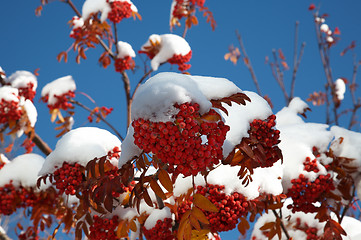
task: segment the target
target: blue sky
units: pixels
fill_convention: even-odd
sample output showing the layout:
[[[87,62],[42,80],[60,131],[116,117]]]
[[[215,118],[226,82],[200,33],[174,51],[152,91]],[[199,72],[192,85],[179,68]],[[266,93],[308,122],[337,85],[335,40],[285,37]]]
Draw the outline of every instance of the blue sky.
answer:
[[[316,43],[315,32],[312,14],[307,10],[311,2],[321,6],[321,13],[329,13],[326,23],[333,29],[337,26],[341,32],[341,38],[338,44],[332,48],[331,63],[334,77],[345,77],[351,80],[352,70],[352,58],[350,53],[340,58],[340,52],[354,39],[358,45],[361,41],[361,2],[356,0],[299,1],[295,0],[257,0],[249,1],[233,0],[225,1],[207,0],[206,5],[213,12],[217,25],[216,30],[212,31],[210,26],[199,13],[200,25],[190,28],[186,38],[193,51],[190,74],[223,77],[233,80],[241,89],[255,91],[250,75],[245,66],[240,62],[235,66],[223,58],[231,43],[238,47],[235,33],[236,29],[242,34],[244,43],[257,75],[263,93],[270,96],[274,104],[275,113],[284,106],[283,96],[273,77],[269,66],[265,64],[265,57],[272,55],[272,49],[282,48],[288,63],[292,67],[294,26],[296,21],[300,21],[299,32],[299,43],[304,41],[307,43],[297,77],[295,95],[305,100],[311,92],[322,90],[326,81]],[[41,89],[46,83],[66,75],[72,75],[76,82],[78,91],[88,93],[100,106],[113,107],[115,111],[109,116],[109,120],[125,137],[126,131],[125,98],[120,74],[115,72],[112,65],[105,70],[96,63],[102,51],[100,47],[87,51],[88,59],[79,64],[75,63],[75,54],[70,51],[68,63],[58,63],[56,57],[58,53],[67,49],[73,41],[69,36],[70,28],[67,22],[75,15],[66,4],[56,1],[45,6],[41,17],[35,17],[34,9],[40,4],[39,0],[1,1],[0,27],[1,31],[0,44],[0,65],[9,75],[17,70],[25,70],[32,71],[40,67],[38,92],[35,102],[39,115],[36,131],[53,149],[56,142],[54,126],[51,122],[46,105],[38,101]],[[142,21],[130,19],[123,20],[118,26],[119,40],[129,42],[137,52],[150,35],[154,33],[161,34],[170,32],[169,27],[170,1],[158,0],[147,1],[133,0],[142,16]],[[325,122],[325,108],[311,106],[312,112],[308,114],[308,121]],[[86,112],[79,110],[75,116],[75,127],[87,125]],[[133,88],[143,74],[141,69],[129,74]],[[157,71],[177,71],[176,67],[165,64]],[[95,107],[85,97],[78,95],[76,99],[91,107]],[[285,76],[286,87],[289,89],[291,74],[289,70]],[[350,106],[350,96],[348,92],[342,106]],[[142,67],[142,60],[146,58],[137,54],[136,63]],[[361,60],[360,46],[356,46],[355,52]],[[80,9],[83,1],[74,0],[75,5]],[[172,33],[181,34],[183,28],[177,28]],[[348,123],[349,116],[341,119],[343,124]],[[234,234],[224,239],[235,239]]]

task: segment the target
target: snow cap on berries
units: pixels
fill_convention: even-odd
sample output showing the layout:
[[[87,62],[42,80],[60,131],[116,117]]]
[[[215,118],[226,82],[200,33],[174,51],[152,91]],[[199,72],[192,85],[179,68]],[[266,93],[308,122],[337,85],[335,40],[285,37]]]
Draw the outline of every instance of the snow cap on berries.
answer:
[[[335,82],[335,92],[338,100],[340,100],[340,101],[344,99],[344,94],[346,90],[346,87],[345,82],[342,78],[338,78]]]
[[[149,230],[150,229],[152,229],[156,224],[158,220],[163,220],[166,218],[172,218],[170,210],[168,207],[164,207],[163,209],[154,209],[147,219],[144,224],[144,227]]]
[[[136,56],[136,55],[132,47],[129,43],[121,41],[118,41],[117,46],[117,48],[119,52],[117,56],[117,58],[123,58],[129,56],[133,58]]]
[[[131,4],[131,8],[132,12],[138,12],[138,11],[135,5],[129,0],[115,0],[111,1],[103,0],[86,0],[83,5],[82,10],[82,16],[84,20],[88,19],[91,13],[94,13],[101,12],[101,16],[100,18],[101,22],[105,21],[107,19],[108,15],[108,14],[111,10],[110,2],[119,1],[123,2],[127,2]]]
[[[57,143],[54,151],[47,156],[46,160],[39,173],[39,175],[43,175],[54,172],[56,168],[61,167],[64,161],[70,164],[77,163],[85,167],[87,163],[97,157],[101,157],[106,155],[116,147],[120,148],[121,142],[117,137],[106,130],[94,127],[83,127],[72,130],[64,135]]]
[[[152,69],[155,71],[158,69],[159,65],[171,59],[174,55],[178,55],[185,56],[191,52],[191,49],[187,41],[183,38],[177,35],[173,34],[166,34],[160,35],[154,34],[149,37],[147,42],[143,45],[140,52],[146,53],[149,51],[153,51],[155,47],[156,51],[150,55],[152,56],[151,65]]]
[[[38,173],[42,166],[45,160],[43,157],[37,154],[30,153],[18,156],[6,164],[4,166],[0,171],[0,187],[5,185],[12,181],[12,184],[16,187],[20,186],[27,187],[35,187],[37,182],[38,177]]]
[[[74,79],[69,74],[68,76],[62,77],[55,80],[49,83],[44,86],[41,92],[41,96],[44,97],[48,96],[48,105],[54,105],[58,102],[56,96],[60,96],[69,92],[69,91],[74,92],[76,89],[76,85]]]
[[[12,74],[7,78],[4,80],[9,83],[10,83],[12,87],[17,88],[24,88],[28,87],[28,84],[32,84],[32,90],[35,91],[37,87],[37,80],[36,76],[32,73],[28,71],[16,71],[16,72]]]
[[[285,190],[291,187],[291,179],[297,179],[301,173],[312,182],[320,175],[326,175],[326,170],[322,164],[317,164],[319,171],[317,173],[313,171],[309,172],[304,170],[304,162],[308,156],[312,160],[316,158],[313,153],[313,147],[315,147],[321,152],[327,151],[326,150],[333,137],[326,124],[306,123],[298,116],[298,113],[303,113],[303,110],[308,107],[307,104],[298,98],[292,100],[289,106],[284,108],[276,114],[277,127],[280,131],[280,142],[279,146],[282,151],[283,156],[284,174],[283,181]]]

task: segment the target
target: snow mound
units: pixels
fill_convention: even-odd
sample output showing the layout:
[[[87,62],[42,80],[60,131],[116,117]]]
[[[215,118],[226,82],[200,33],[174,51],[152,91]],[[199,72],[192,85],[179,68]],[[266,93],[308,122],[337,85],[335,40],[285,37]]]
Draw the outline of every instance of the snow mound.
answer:
[[[106,130],[94,127],[83,127],[72,130],[64,135],[57,143],[55,149],[51,154],[47,156],[46,160],[39,173],[39,175],[43,175],[54,172],[57,168],[62,166],[63,162],[66,162],[70,164],[77,163],[85,167],[87,163],[95,158],[104,156],[115,147],[119,147],[120,149],[121,143],[117,137]]]
[[[19,93],[18,89],[10,86],[4,86],[0,88],[0,101],[2,101],[2,100],[10,102],[13,101],[16,103],[18,103],[19,102],[18,91]]]
[[[7,78],[4,80],[9,83],[10,83],[12,87],[17,88],[24,88],[28,87],[28,84],[33,84],[32,90],[35,91],[37,87],[37,80],[36,76],[32,73],[28,71],[17,71],[11,75]]]
[[[118,41],[117,46],[117,48],[119,52],[117,56],[119,58],[124,58],[128,56],[134,58],[136,55],[132,47],[129,43],[121,41]]]
[[[62,77],[55,80],[49,83],[44,86],[41,92],[41,96],[43,97],[48,96],[48,104],[50,105],[54,105],[56,104],[58,100],[57,100],[56,96],[60,96],[70,91],[74,92],[76,89],[76,85],[74,79],[69,74],[68,76]]]
[[[147,41],[141,48],[141,52],[147,52],[147,49],[152,48],[154,44],[159,45],[159,53],[158,51],[151,61],[151,66],[154,71],[158,70],[159,65],[166,62],[170,59],[175,55],[180,55],[184,56],[188,54],[191,50],[191,49],[187,41],[183,38],[177,35],[173,34],[166,34],[160,35],[156,34],[152,34]]]
[[[0,171],[0,186],[3,186],[11,181],[15,187],[23,186],[24,187],[35,187],[37,182],[38,177],[38,173],[42,166],[45,160],[43,157],[37,154],[29,153],[31,154],[27,154],[21,155],[15,158],[6,164],[4,166]]]

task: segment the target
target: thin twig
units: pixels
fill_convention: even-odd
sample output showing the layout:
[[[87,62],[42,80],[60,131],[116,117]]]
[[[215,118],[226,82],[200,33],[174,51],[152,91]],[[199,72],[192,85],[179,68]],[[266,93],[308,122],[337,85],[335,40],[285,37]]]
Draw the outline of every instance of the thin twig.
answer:
[[[126,94],[127,110],[127,126],[128,128],[131,122],[131,108],[132,100],[133,100],[131,96],[131,87],[129,78],[126,72],[124,71],[120,74],[122,74],[122,78],[124,85],[124,89]]]
[[[236,32],[236,33],[238,41],[240,45],[241,50],[244,57],[244,62],[250,73],[253,81],[256,87],[257,91],[257,92],[261,97],[262,95],[261,90],[255,73],[250,60],[248,56],[240,34],[237,29]]]
[[[352,113],[349,124],[348,129],[351,129],[354,124],[355,124],[356,120],[356,115],[357,111],[361,106],[361,105],[360,101],[357,100],[355,95],[356,85],[356,79],[358,68],[360,65],[356,58],[356,54],[354,52],[353,57],[353,72],[351,85],[350,90],[352,98],[353,106]]]
[[[79,18],[80,17],[83,16],[81,14],[75,6],[71,0],[65,0],[65,3],[69,4],[70,6],[76,14]]]
[[[284,80],[283,73],[281,70],[279,65],[277,56],[275,48],[274,50],[273,48],[272,52],[274,60],[274,64],[271,64],[272,72],[275,79],[279,85],[283,93],[286,103],[290,102],[289,101],[289,97],[284,85]]]
[[[284,225],[282,220],[279,216],[277,212],[274,210],[272,210],[272,211],[276,218],[280,219],[280,223],[281,227],[287,238],[288,239],[290,239],[290,235],[289,235],[287,230]]]
[[[52,152],[52,150],[48,145],[37,133],[33,133],[33,136],[30,132],[26,135],[28,135],[28,137],[32,137],[32,141],[39,149],[40,150],[47,156]]]
[[[117,24],[115,23],[113,23],[114,34],[115,46],[117,55],[119,54],[118,43],[117,45],[118,41],[117,26]]]
[[[79,102],[73,99],[69,99],[70,102],[81,107],[86,110],[89,111],[89,112],[94,114],[107,125],[111,128],[116,135],[123,141],[124,139],[121,135],[108,121],[104,119],[102,115],[99,113],[93,112],[93,110]]]
[[[132,100],[133,98],[135,93],[144,80],[153,72],[153,69],[150,69],[149,71],[145,73],[141,79],[139,81],[133,92],[132,96]]]

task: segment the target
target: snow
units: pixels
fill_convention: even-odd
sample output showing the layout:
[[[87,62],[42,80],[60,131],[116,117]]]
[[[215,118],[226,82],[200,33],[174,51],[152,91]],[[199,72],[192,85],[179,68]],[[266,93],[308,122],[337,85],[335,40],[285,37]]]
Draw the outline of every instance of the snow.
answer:
[[[11,102],[12,101],[17,102],[15,103],[19,102],[18,91],[18,89],[10,86],[4,86],[0,88],[0,101],[4,100],[5,101]]]
[[[254,173],[252,176],[253,181],[246,187],[242,184],[242,180],[237,175],[241,167],[239,166],[220,165],[208,174],[207,179],[208,184],[219,185],[225,186],[224,193],[230,195],[235,192],[239,193],[246,197],[248,200],[252,200],[258,197],[263,193],[277,195],[281,194],[283,190],[282,186],[282,182],[283,169],[280,160],[271,167],[267,168],[258,168],[254,169]],[[174,196],[179,196],[186,193],[188,189],[193,188],[192,177],[184,178],[181,174],[175,182],[174,191]],[[195,184],[198,186],[206,186],[206,183],[204,179],[200,174],[195,177]]]
[[[344,80],[340,78],[335,81],[335,92],[338,100],[340,100],[340,101],[344,99],[344,94],[346,90],[346,86]]]
[[[154,43],[155,42],[159,42],[160,44],[159,52],[157,53],[151,61],[151,66],[154,71],[158,70],[158,68],[160,64],[165,62],[169,59],[173,57],[174,54],[187,55],[191,50],[191,49],[187,41],[183,38],[177,35],[171,34],[166,34],[160,35],[154,34],[149,37],[149,38],[147,42],[142,46],[142,51],[146,51],[146,48],[152,46],[151,41]]]
[[[38,173],[43,164],[45,159],[41,156],[37,154],[31,153],[30,154],[26,154],[18,156],[5,165],[0,171],[0,186],[3,186],[11,181],[15,187],[23,186],[24,187],[35,187],[37,182],[38,177]]]
[[[331,147],[335,155],[339,157],[344,157],[353,159],[353,161],[348,165],[359,168],[358,169],[358,171],[360,171],[361,163],[361,133],[354,132],[337,126],[332,126],[331,131],[335,138],[336,139],[332,142]],[[340,141],[340,138],[342,138],[342,141]]]
[[[138,146],[134,144],[134,138],[133,136],[134,132],[134,128],[130,125],[126,136],[122,143],[122,146],[123,150],[120,156],[118,167],[120,168],[126,163],[134,157],[140,155],[142,151]]]
[[[306,223],[310,227],[317,228],[317,235],[320,236],[323,234],[323,229],[325,225],[325,222],[320,223],[316,218],[316,213],[306,213],[300,212],[292,213],[288,208],[287,210],[287,205],[292,204],[292,199],[287,199],[284,204],[282,208],[282,219],[287,230],[290,236],[294,239],[306,239],[307,235],[303,232],[293,227],[296,225],[296,220],[298,217],[301,221],[301,226],[304,227]],[[342,239],[347,240],[356,240],[360,239],[361,235],[361,222],[356,219],[351,217],[345,216],[342,221],[341,225],[347,234],[347,236],[342,236]],[[252,237],[256,237],[256,239],[266,239],[262,232],[259,228],[263,226],[266,222],[275,222],[275,216],[270,212],[264,214],[258,219],[253,228]],[[287,240],[285,234],[282,234],[282,240]],[[278,239],[277,235],[271,239],[274,240]],[[331,217],[336,220],[336,216]]]
[[[162,208],[164,209],[154,209],[147,219],[144,224],[144,227],[149,230],[153,228],[156,224],[158,220],[162,220],[166,218],[171,218],[171,213],[169,208],[167,207]]]
[[[54,172],[56,168],[61,167],[64,161],[70,164],[77,163],[85,167],[87,163],[95,158],[104,156],[115,147],[120,147],[121,143],[117,137],[106,130],[94,127],[83,127],[72,130],[64,135],[57,143],[54,151],[47,156],[45,162],[40,171],[38,175],[43,175]]]
[[[283,164],[284,170],[283,184],[285,189],[291,188],[291,179],[297,179],[301,173],[312,181],[322,174],[326,174],[326,170],[321,164],[317,164],[320,171],[318,173],[305,171],[303,163],[308,156],[311,160],[316,159],[311,149],[315,146],[322,152],[326,151],[333,137],[332,133],[328,130],[329,126],[325,124],[309,123],[305,123],[297,114],[308,105],[296,98],[292,100],[289,106],[284,108],[276,114],[276,128],[280,130],[280,142],[279,147],[282,151],[284,162]]]
[[[30,83],[34,84],[33,85],[32,91],[33,90],[35,91],[37,87],[37,80],[36,76],[32,73],[28,71],[17,71],[11,75],[7,78],[6,77],[5,81],[12,84],[10,85],[15,88],[24,88],[28,87],[29,82]]]
[[[31,100],[27,99],[25,102],[23,106],[26,113],[28,117],[28,119],[30,123],[31,127],[34,127],[37,120],[37,112],[36,108],[32,102]]]
[[[108,14],[111,10],[110,4],[108,4],[106,0],[86,0],[83,5],[82,10],[82,18],[85,20],[87,20],[90,16],[91,13],[96,13],[100,11],[101,12],[101,16],[100,18],[101,22],[105,21],[107,18]]]
[[[322,25],[321,23],[320,29],[322,32],[327,33],[329,30],[329,26],[327,24],[323,23]]]
[[[91,13],[94,13],[101,12],[101,16],[100,18],[101,22],[105,21],[107,19],[108,15],[108,14],[111,10],[110,4],[106,1],[108,0],[86,0],[83,5],[82,10],[82,18],[85,20],[87,20],[90,16]],[[134,12],[138,12],[138,11],[135,5],[129,0],[124,0],[121,2],[127,2],[131,4],[131,10]],[[111,2],[113,1],[108,1]],[[122,0],[118,0],[120,1]]]
[[[136,55],[132,47],[129,43],[121,41],[118,41],[117,46],[117,48],[119,52],[117,56],[117,58],[124,58],[128,56],[134,58]]]
[[[6,156],[4,154],[0,153],[0,163],[5,163],[6,164],[10,162]]]
[[[69,74],[68,76],[62,77],[55,80],[49,83],[44,86],[41,92],[41,96],[44,97],[48,94],[48,104],[50,105],[54,105],[57,101],[57,100],[56,96],[60,96],[70,91],[75,91],[76,89],[76,85],[74,79]]]
[[[73,28],[74,29],[83,27],[84,23],[83,17],[82,19],[81,17],[79,18],[78,16],[74,16],[72,20]]]

